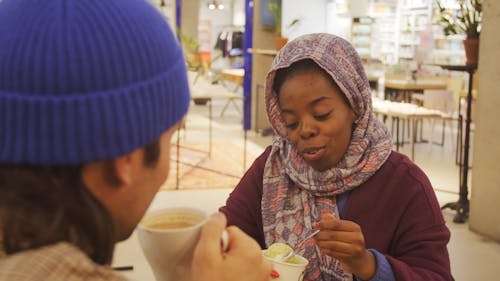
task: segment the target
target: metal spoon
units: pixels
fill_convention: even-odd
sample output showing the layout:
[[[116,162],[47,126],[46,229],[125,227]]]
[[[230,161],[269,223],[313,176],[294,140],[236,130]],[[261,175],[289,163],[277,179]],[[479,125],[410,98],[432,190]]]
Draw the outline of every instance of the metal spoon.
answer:
[[[224,229],[221,236],[221,244],[222,252],[226,252],[228,251],[229,243],[229,236],[228,232]]]
[[[319,228],[318,230],[316,230],[312,233],[300,241],[295,246],[295,250],[293,250],[289,253],[281,258],[280,257],[280,261],[284,262],[285,261],[294,256],[295,256],[297,250],[301,249],[304,245],[304,243],[320,232]]]

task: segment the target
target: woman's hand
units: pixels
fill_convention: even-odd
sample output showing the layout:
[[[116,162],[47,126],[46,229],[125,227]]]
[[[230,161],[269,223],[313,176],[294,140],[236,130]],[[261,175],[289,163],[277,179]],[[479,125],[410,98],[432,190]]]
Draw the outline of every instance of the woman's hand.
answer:
[[[374,255],[365,248],[364,236],[359,225],[351,221],[337,219],[330,214],[323,214],[318,226],[321,231],[315,236],[318,246],[323,253],[332,257],[340,261],[343,268],[363,280],[368,280],[373,277],[376,271],[376,261]]]
[[[232,281],[236,280],[245,281],[268,281],[272,268],[271,264],[264,259],[260,247],[256,241],[244,233],[239,228],[232,226],[226,228],[226,217],[221,213],[217,213],[212,215],[203,228],[200,240],[195,250],[192,265],[192,281]],[[223,252],[221,246],[221,236],[224,229],[226,229],[229,235],[229,242],[227,251]]]

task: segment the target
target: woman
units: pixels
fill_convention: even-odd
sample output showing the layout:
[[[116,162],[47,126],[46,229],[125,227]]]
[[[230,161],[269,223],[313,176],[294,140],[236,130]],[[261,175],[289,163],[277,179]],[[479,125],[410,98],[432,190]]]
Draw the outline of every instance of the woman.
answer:
[[[391,137],[387,129],[373,114],[369,84],[360,59],[354,49],[347,41],[330,34],[312,34],[299,37],[288,44],[279,52],[266,79],[266,104],[268,117],[275,133],[272,144],[252,165],[221,209],[227,215],[229,224],[237,225],[258,241],[263,248],[277,242],[295,245],[316,229],[321,230],[314,238],[306,242],[303,248],[295,250],[310,261],[303,280],[452,280],[447,247],[450,236],[431,185],[425,174],[405,156],[393,151]]]

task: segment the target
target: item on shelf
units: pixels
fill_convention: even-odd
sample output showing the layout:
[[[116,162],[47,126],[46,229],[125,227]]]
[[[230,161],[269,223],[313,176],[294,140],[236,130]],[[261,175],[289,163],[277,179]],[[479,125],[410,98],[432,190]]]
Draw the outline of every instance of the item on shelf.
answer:
[[[431,21],[432,9],[432,0],[427,0],[411,1],[407,0],[405,1],[401,1],[399,7],[400,19],[399,26],[398,55],[399,60],[410,60],[421,59],[421,56],[416,48],[421,44],[421,33],[427,30]]]
[[[371,58],[372,27],[373,19],[369,17],[354,17],[351,28],[351,42],[355,48],[361,58],[365,60]]]
[[[384,14],[373,18],[374,20],[372,27],[372,57],[381,60],[385,64],[395,64],[397,61],[397,56],[396,52],[397,48],[397,29],[394,27],[397,26],[396,15],[392,14],[388,15]]]

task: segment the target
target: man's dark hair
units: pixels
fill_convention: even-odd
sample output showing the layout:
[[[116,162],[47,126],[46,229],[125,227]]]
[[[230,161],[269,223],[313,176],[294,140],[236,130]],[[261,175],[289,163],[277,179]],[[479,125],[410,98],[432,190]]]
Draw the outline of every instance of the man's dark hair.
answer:
[[[102,203],[98,201],[84,185],[81,178],[82,166],[39,166],[0,164],[0,238],[3,249],[7,255],[25,250],[32,249],[65,241],[77,246],[83,251],[95,262],[99,264],[110,264],[112,257],[115,240],[114,224],[110,214]],[[144,147],[145,151],[144,162],[146,166],[153,166],[158,162],[160,150],[159,143],[155,142]]]
[[[156,141],[150,144],[149,144],[144,147],[144,164],[149,167],[153,167],[157,164],[159,157],[160,152],[160,148],[159,141]]]

